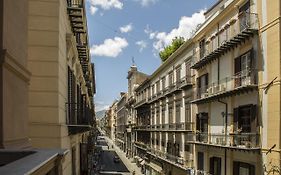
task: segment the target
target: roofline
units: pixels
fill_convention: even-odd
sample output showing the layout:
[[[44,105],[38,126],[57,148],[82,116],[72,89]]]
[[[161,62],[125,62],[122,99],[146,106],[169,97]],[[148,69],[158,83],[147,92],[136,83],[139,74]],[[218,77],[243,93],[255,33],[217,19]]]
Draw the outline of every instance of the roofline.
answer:
[[[204,14],[205,15],[215,8],[216,6],[220,4],[223,0],[218,0],[215,4],[208,9]]]
[[[150,75],[149,79],[153,79],[156,75],[166,67],[167,67],[167,65],[173,61],[175,61],[175,59],[173,58],[175,58],[184,51],[185,51],[185,49],[193,43],[193,39],[191,38],[189,39],[185,42],[184,43],[184,44],[179,47],[173,54],[169,56],[167,60],[162,63],[159,68],[155,70],[151,76]]]

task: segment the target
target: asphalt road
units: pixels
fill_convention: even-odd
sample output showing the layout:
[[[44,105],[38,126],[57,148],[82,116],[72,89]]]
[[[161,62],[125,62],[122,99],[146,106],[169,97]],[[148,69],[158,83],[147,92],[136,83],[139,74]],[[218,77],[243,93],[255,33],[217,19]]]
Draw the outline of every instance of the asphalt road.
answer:
[[[114,156],[118,156],[115,151],[109,150],[104,150],[101,154],[100,165],[102,165],[102,171],[119,172],[129,172],[129,171],[121,160],[117,163],[113,161],[114,157]]]

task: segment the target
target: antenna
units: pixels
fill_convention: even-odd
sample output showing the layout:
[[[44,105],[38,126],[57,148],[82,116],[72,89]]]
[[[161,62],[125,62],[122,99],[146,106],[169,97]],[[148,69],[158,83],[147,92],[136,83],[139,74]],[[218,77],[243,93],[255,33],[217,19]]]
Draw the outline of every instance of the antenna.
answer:
[[[132,59],[132,66],[135,66],[135,61],[133,56]]]

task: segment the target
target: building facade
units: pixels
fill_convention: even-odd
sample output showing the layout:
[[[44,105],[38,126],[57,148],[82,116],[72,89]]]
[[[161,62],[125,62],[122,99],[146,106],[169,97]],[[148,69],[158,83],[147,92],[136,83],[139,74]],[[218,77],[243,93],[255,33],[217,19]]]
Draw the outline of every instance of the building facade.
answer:
[[[128,116],[128,111],[126,110],[127,94],[128,93],[121,92],[120,94],[120,98],[117,103],[116,128],[115,144],[123,151],[125,152],[126,150],[127,137],[126,136],[126,128]]]
[[[192,85],[192,72],[190,68],[192,55],[193,55],[193,46],[192,41],[187,41],[167,60],[139,87],[136,90],[137,97],[135,107],[137,115],[137,124],[135,128],[136,132],[136,139],[135,146],[137,150],[137,159],[142,167],[145,174],[170,174],[185,175],[188,168],[189,169],[193,167],[193,147],[188,142],[194,127],[194,122],[192,118],[192,109],[190,101],[192,100]]]
[[[280,23],[281,5],[280,1],[248,0],[220,0],[205,13],[206,20],[195,33],[193,37],[181,47],[151,75],[149,79],[140,85],[136,90],[137,97],[134,106],[136,113],[136,140],[134,144],[136,151],[136,159],[142,167],[145,174],[207,174],[230,175],[248,175],[271,174],[275,172],[280,172],[280,62]]]
[[[201,173],[222,174],[253,175],[266,174],[266,172],[273,172],[274,166],[280,167],[280,154],[278,151],[280,138],[280,126],[270,122],[281,123],[272,118],[274,116],[280,119],[280,107],[273,107],[281,103],[278,101],[274,101],[275,97],[270,94],[273,93],[280,99],[279,93],[280,87],[276,84],[279,80],[280,72],[275,70],[280,69],[270,64],[280,59],[280,1],[274,1],[271,3],[263,1],[246,0],[242,1],[235,0],[231,1],[221,0],[205,13],[206,21],[195,35],[193,39],[195,47],[194,50],[193,62],[191,68],[195,70],[196,80],[194,98],[192,102],[196,108],[196,128],[193,140],[191,143],[195,145],[195,171]],[[270,153],[266,152],[275,145],[278,153]],[[272,40],[271,32],[275,31],[275,40]],[[268,42],[272,44],[272,49],[267,49]],[[271,82],[274,84],[271,89]],[[273,22],[277,26],[272,26]],[[271,5],[274,4],[275,8]]]
[[[53,1],[29,0],[28,27],[28,58],[27,65],[32,74],[29,87],[29,103],[28,107],[29,117],[29,134],[32,146],[39,148],[60,148],[70,150],[66,156],[62,168],[63,174],[87,174],[91,166],[88,163],[88,151],[91,151],[92,143],[93,126],[95,121],[93,97],[95,92],[94,65],[90,61],[86,13],[85,5],[86,1],[82,0],[57,0]]]
[[[128,122],[126,128],[127,128],[126,132],[127,142],[126,146],[127,144],[126,152],[128,153],[128,157],[132,158],[135,152],[134,147],[134,143],[136,139],[136,134],[133,129],[133,128],[136,124],[136,112],[134,108],[134,105],[136,101],[136,96],[135,89],[144,81],[148,78],[148,75],[145,74],[139,71],[138,70],[136,65],[131,65],[130,70],[129,69],[127,78],[128,80],[128,99],[126,103],[126,108],[128,112]]]

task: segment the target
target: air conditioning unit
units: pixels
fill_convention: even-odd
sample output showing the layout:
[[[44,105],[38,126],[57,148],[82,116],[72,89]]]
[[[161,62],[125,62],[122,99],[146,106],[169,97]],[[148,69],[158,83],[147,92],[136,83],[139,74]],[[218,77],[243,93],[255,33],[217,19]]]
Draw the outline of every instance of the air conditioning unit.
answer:
[[[213,87],[213,93],[216,93],[220,91],[220,87],[221,86],[217,85]]]
[[[208,97],[208,93],[202,93],[201,96],[201,98],[205,98]]]
[[[209,95],[213,94],[214,92],[213,91],[213,87],[209,87],[207,91]]]
[[[225,85],[224,84],[220,84],[222,85],[219,85],[219,89],[220,93],[221,91],[225,91],[226,89]]]

